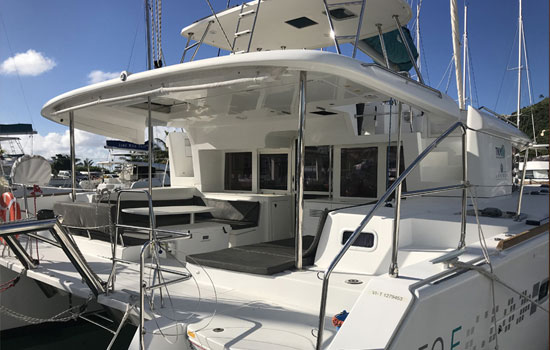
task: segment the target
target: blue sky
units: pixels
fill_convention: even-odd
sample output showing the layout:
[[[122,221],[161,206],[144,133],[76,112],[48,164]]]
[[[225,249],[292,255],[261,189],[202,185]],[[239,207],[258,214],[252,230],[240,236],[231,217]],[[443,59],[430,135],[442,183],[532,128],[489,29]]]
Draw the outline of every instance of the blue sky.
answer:
[[[142,0],[107,0],[85,1],[63,0],[3,0],[0,4],[0,123],[24,122],[33,124],[39,135],[34,138],[34,151],[48,156],[54,152],[68,152],[68,136],[66,128],[40,117],[40,109],[46,101],[62,93],[88,84],[92,78],[108,77],[124,70],[135,72],[146,69],[144,12]],[[469,1],[468,21],[469,43],[479,105],[484,105],[503,113],[509,113],[515,110],[517,71],[505,70],[517,67],[517,43],[513,41],[517,26],[518,2],[512,0]],[[449,0],[423,0],[420,21],[423,43],[422,63],[425,81],[435,88],[440,82],[449,63],[452,52]],[[548,96],[548,1],[523,1],[523,15],[535,103],[540,95]],[[180,36],[180,29],[196,20],[210,14],[205,0],[164,0],[162,33],[164,54],[168,64],[178,63],[186,40]],[[93,158],[98,160],[106,158],[106,152],[101,148],[105,138],[79,133],[76,156]],[[9,69],[9,59],[19,54],[18,58],[30,66],[24,69],[18,65],[19,76]],[[224,9],[227,0],[211,0],[216,10]],[[201,49],[198,57],[209,57],[215,50]],[[447,93],[456,99],[454,77]],[[523,105],[528,103],[526,78],[522,95]],[[31,142],[23,137],[22,142],[29,149]],[[462,27],[462,1],[458,0]],[[444,91],[447,80],[444,79],[440,89]]]

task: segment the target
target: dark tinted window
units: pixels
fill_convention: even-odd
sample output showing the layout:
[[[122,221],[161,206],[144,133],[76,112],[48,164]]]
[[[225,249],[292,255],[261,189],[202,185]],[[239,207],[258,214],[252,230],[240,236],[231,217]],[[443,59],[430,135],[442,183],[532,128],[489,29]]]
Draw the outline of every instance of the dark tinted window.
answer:
[[[288,154],[260,154],[260,189],[287,190],[288,178]]]
[[[372,248],[374,245],[374,234],[366,232],[361,232],[359,236],[356,240],[352,245],[352,246],[356,246],[368,248]],[[342,245],[346,243],[349,238],[353,233],[353,231],[345,231],[343,234],[342,241]]]
[[[367,148],[345,148],[341,150],[341,170],[340,195],[344,197],[366,197],[375,198],[377,195],[377,160],[378,152],[377,147],[371,147]]]
[[[252,152],[238,152],[236,153],[225,153],[225,167],[224,186],[225,190],[237,190],[252,191]]]
[[[329,192],[330,166],[330,154],[331,150],[329,146],[308,147],[305,148],[305,165],[304,169],[305,177],[305,185],[304,187],[305,191]]]

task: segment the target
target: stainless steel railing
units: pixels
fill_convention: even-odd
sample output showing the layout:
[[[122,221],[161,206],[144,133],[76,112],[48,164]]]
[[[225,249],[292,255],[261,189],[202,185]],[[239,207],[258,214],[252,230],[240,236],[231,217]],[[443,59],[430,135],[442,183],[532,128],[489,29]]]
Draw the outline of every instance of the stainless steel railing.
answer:
[[[322,347],[328,289],[329,280],[330,276],[337,265],[358,237],[362,231],[372,218],[375,212],[391,195],[426,156],[434,150],[437,146],[457,129],[460,128],[463,134],[462,140],[463,146],[463,167],[466,166],[467,153],[466,152],[466,137],[467,127],[461,122],[456,122],[435,140],[411,163],[388,189],[370,210],[333,260],[325,272],[323,278],[322,293],[321,297],[316,348],[318,350]],[[449,191],[458,189],[462,189],[464,198],[468,187],[467,178],[467,171],[463,169],[463,183],[455,186],[450,186],[446,189],[440,188],[436,188],[440,192],[445,190]],[[462,202],[461,231],[464,230],[461,234],[459,246],[463,245],[465,234],[466,202],[464,199]],[[390,267],[394,267],[397,272],[397,245],[398,231],[392,241],[392,261]],[[401,200],[401,196],[396,196],[396,205],[399,206]],[[393,277],[397,277],[396,273]]]

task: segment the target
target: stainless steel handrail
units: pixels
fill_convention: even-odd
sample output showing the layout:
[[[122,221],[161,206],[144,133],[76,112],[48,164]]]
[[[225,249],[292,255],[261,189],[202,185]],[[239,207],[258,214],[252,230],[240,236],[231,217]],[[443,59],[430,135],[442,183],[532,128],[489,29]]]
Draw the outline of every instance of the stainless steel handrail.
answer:
[[[460,127],[463,133],[466,133],[466,126],[461,122],[456,122],[435,140],[411,163],[388,189],[370,210],[346,242],[343,247],[333,260],[325,272],[323,278],[322,293],[321,298],[316,349],[320,350],[322,346],[326,309],[326,303],[328,292],[328,284],[330,276],[333,271],[342,258],[358,237],[364,228],[372,218],[375,212],[390,196],[402,183],[406,178],[428,154],[432,152],[435,148],[453,132]],[[396,198],[397,202],[402,199]]]
[[[135,190],[137,189],[126,190],[117,190],[117,197],[116,216],[114,238],[111,243],[112,243],[112,267],[107,282],[108,290],[114,291],[115,286],[116,272],[117,259],[116,254],[116,250],[118,243],[119,230],[118,229],[122,227],[131,228],[131,226],[127,225],[119,225],[120,217],[120,203],[121,197],[123,193],[142,193],[146,195],[148,203],[149,211],[149,221],[150,225],[149,234],[149,241],[156,240],[156,222],[154,214],[153,206],[152,195],[148,190]],[[143,227],[134,227],[138,229],[143,229]],[[109,201],[110,203],[110,196]]]

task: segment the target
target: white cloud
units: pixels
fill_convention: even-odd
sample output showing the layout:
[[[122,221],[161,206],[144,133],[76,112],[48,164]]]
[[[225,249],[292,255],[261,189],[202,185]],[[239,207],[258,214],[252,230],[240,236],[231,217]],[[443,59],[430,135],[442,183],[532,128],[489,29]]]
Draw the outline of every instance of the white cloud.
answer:
[[[0,64],[0,74],[11,75],[17,74],[25,76],[36,76],[48,71],[55,67],[56,63],[53,59],[46,57],[41,53],[31,49],[24,53],[18,53],[14,56],[7,59]]]
[[[91,84],[98,83],[107,80],[113,79],[119,77],[120,73],[116,72],[104,72],[100,70],[94,70],[88,74],[88,82]]]
[[[70,154],[70,140],[69,129],[62,133],[51,132],[45,135],[37,134],[33,136],[33,141],[22,142],[24,150],[27,154],[31,154],[31,144],[34,155],[41,155],[47,159],[58,154]],[[108,152],[104,147],[106,138],[101,136],[76,129],[75,132],[75,141],[76,157],[82,160],[88,158],[95,160],[93,161],[107,160],[108,156]]]

